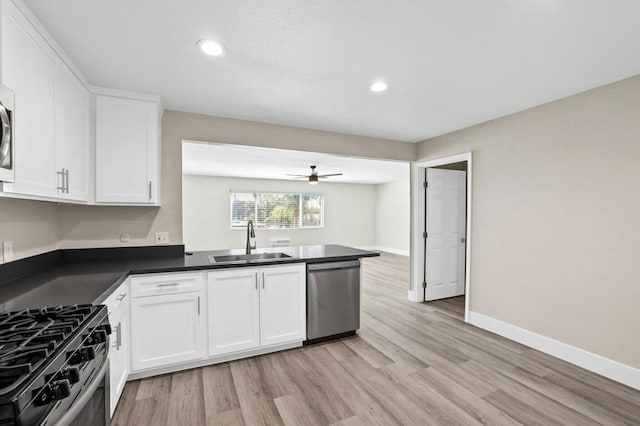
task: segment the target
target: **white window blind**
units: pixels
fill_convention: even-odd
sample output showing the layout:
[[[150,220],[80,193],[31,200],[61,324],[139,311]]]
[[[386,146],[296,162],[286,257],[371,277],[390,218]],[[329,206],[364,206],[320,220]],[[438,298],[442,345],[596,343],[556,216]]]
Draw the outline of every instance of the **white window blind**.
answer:
[[[281,193],[251,192],[232,192],[230,201],[231,215],[231,229],[238,229],[245,228],[249,220],[253,220],[255,228],[268,229],[283,229],[318,228],[323,226],[323,208],[324,196],[319,194]]]

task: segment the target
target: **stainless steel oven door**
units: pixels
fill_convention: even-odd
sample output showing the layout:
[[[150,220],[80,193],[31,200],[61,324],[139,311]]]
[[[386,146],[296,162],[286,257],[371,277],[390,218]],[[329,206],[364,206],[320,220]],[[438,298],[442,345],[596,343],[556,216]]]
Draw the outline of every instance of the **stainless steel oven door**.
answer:
[[[111,426],[110,416],[109,365],[109,360],[107,355],[97,374],[94,375],[90,382],[83,387],[82,393],[68,410],[59,420],[55,426]]]
[[[14,135],[14,96],[13,92],[0,84],[0,181],[9,182],[14,182],[14,170],[15,166],[14,161],[15,144]]]

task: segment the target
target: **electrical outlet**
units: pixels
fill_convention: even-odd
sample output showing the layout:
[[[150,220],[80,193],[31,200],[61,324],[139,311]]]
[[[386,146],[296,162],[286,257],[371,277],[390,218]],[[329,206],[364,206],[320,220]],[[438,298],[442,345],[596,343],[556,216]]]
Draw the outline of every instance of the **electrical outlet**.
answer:
[[[4,241],[2,244],[3,262],[9,262],[13,260],[13,248],[12,241]]]
[[[158,245],[168,245],[169,243],[169,236],[168,232],[159,232],[155,233],[155,244]]]

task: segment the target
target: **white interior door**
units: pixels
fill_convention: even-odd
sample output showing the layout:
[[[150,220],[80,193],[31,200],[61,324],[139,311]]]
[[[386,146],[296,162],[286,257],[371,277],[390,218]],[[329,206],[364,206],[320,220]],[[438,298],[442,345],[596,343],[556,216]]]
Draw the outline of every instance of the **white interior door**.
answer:
[[[425,300],[427,301],[463,295],[465,287],[466,204],[466,172],[462,171],[427,168],[426,213],[426,224],[427,238],[425,259],[426,263],[426,281]]]

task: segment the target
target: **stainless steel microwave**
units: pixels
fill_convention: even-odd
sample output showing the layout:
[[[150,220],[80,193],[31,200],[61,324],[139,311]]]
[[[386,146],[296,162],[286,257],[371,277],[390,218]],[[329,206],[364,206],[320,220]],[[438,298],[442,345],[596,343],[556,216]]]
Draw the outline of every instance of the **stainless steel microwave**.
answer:
[[[14,121],[14,113],[15,100],[13,91],[0,84],[0,175],[0,182],[14,182],[15,170],[15,154]]]

